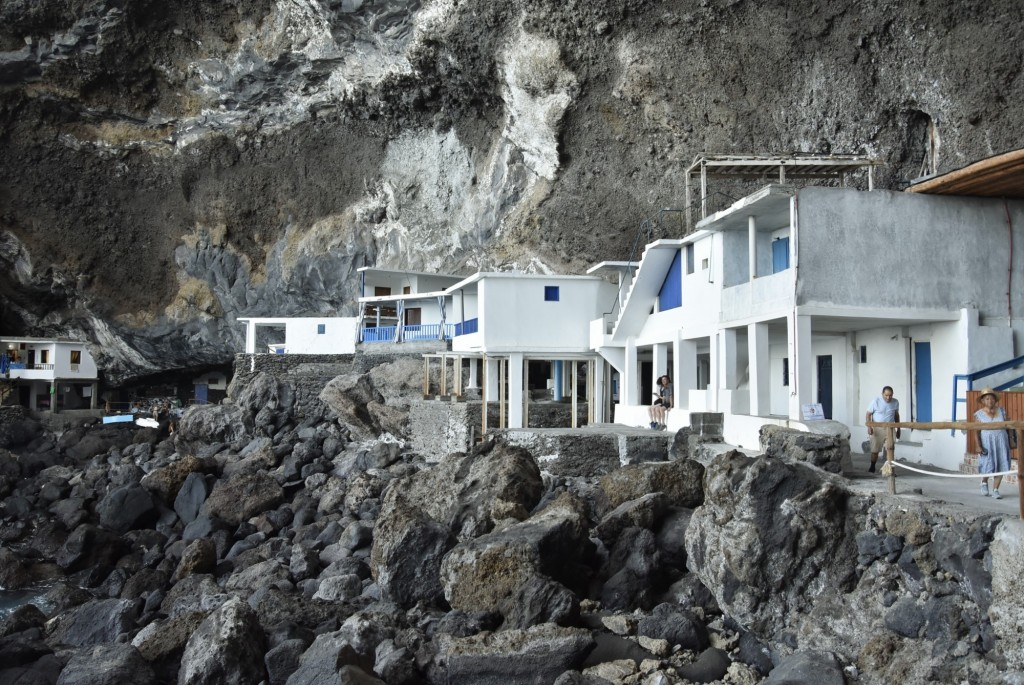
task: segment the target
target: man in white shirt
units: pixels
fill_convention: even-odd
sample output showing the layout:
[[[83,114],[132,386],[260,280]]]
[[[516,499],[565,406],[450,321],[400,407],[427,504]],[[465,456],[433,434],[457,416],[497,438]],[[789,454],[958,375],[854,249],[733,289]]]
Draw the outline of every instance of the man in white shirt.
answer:
[[[894,392],[892,386],[885,386],[880,397],[876,397],[866,411],[865,422],[900,422],[899,401],[893,398]],[[885,444],[886,430],[882,429],[874,430],[870,425],[867,429],[870,441],[870,463],[869,472],[875,472],[878,456]],[[900,438],[900,428],[895,431],[895,438]]]

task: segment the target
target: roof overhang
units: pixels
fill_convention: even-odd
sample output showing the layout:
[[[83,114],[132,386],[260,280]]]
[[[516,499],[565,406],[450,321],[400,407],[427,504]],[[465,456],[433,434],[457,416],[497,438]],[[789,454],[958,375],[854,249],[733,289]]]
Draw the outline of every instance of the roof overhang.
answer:
[[[953,171],[942,174],[913,181],[905,192],[933,194],[1024,199],[1024,148],[989,157]]]
[[[773,230],[790,224],[790,201],[795,192],[792,187],[773,184],[739,200],[729,207],[713,214],[697,223],[696,228],[710,231],[747,230],[749,226],[749,218],[754,217],[756,230]]]

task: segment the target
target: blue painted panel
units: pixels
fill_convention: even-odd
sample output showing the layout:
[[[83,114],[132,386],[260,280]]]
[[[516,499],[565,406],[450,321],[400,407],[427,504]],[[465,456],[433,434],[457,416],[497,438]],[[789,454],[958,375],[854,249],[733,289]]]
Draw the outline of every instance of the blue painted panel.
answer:
[[[785,270],[789,268],[789,237],[776,239],[772,243],[773,273],[777,273]]]
[[[915,364],[915,388],[916,402],[915,406],[916,420],[922,422],[932,422],[932,376],[930,342],[914,342]]]
[[[677,251],[659,293],[659,310],[662,311],[680,307],[682,303],[681,281],[682,269],[682,251]]]

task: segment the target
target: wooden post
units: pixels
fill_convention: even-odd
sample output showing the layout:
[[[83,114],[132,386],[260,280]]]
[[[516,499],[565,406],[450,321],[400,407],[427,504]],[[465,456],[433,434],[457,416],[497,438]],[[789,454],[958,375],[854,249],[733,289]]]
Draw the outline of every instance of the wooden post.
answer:
[[[889,469],[889,480],[888,484],[889,494],[896,494],[896,485],[895,480],[896,476],[893,464],[894,458],[894,446],[895,442],[894,438],[895,428],[886,427],[886,439],[885,443],[886,451],[886,456]]]
[[[506,385],[507,359],[499,359],[498,364],[498,386],[499,429],[504,429],[506,426],[505,414],[506,408]]]
[[[522,424],[525,429],[529,429],[529,413],[530,397],[529,374],[529,358],[524,356],[522,378],[523,376],[523,398],[522,407],[523,419]]]
[[[1017,459],[1017,471],[1019,502],[1019,516],[1024,521],[1024,455],[1024,450],[1021,450]],[[1020,447],[1021,433],[1020,429],[1014,429],[1017,437],[1017,443]]]
[[[424,399],[429,398],[429,391],[430,387],[429,376],[429,357],[424,356],[424,364],[423,391],[423,395]]]
[[[570,396],[571,400],[570,404],[571,408],[571,416],[570,427],[574,428],[578,427],[577,422],[577,360],[572,360],[570,377],[571,387]]]
[[[447,394],[447,355],[442,354],[440,357],[440,369],[441,373],[440,380],[440,396],[444,398]]]

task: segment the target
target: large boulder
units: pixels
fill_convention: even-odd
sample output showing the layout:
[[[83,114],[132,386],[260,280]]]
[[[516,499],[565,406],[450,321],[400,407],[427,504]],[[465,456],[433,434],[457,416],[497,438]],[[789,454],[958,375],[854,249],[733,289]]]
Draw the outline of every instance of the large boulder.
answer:
[[[459,544],[444,558],[441,569],[441,580],[446,599],[452,607],[468,612],[495,611],[505,617],[505,627],[523,628],[545,622],[564,623],[574,619],[578,611],[578,600],[566,586],[577,587],[588,579],[588,563],[593,544],[589,540],[585,504],[574,495],[566,493],[526,521]]]
[[[841,473],[850,460],[849,429],[841,423],[832,421],[821,421],[812,423],[813,432],[768,424],[763,425],[759,431],[760,449],[767,456],[808,463],[833,473]]]
[[[266,650],[264,634],[254,611],[240,598],[232,598],[208,616],[188,640],[182,657],[178,678],[178,685],[255,685],[266,679],[263,657]]]
[[[694,459],[679,459],[674,461],[631,464],[602,477],[599,484],[598,503],[602,515],[627,502],[638,499],[650,493],[659,492],[665,494],[667,506],[694,508],[704,502],[703,481],[705,467]]]
[[[149,524],[156,516],[156,508],[152,495],[143,487],[138,482],[113,489],[102,498],[96,506],[96,510],[101,524],[104,528],[121,533]]]
[[[486,443],[469,454],[451,454],[433,467],[395,483],[392,487],[401,488],[406,501],[438,522],[448,526],[459,539],[467,539],[481,535],[493,529],[496,521],[507,519],[525,520],[540,500],[545,487],[537,464],[527,451],[520,448],[492,443]]]
[[[20,406],[0,407],[0,448],[11,448],[29,443],[41,433],[41,426],[39,422],[31,418],[28,409]]]
[[[245,439],[253,434],[253,421],[251,413],[236,404],[212,405],[197,406],[190,409],[183,416],[174,435],[176,449],[183,454],[196,454],[205,446],[218,443],[231,443]]]
[[[284,490],[272,477],[262,472],[254,473],[240,473],[225,479],[218,480],[202,508],[202,512],[229,523],[237,525],[263,512],[277,507],[284,500]]]
[[[368,376],[364,374],[343,374],[334,378],[324,387],[319,396],[320,401],[338,417],[339,422],[346,424],[352,431],[355,437],[364,439],[373,437],[380,433],[380,428],[370,410],[370,406],[383,404],[384,397],[374,389]]]
[[[50,638],[53,644],[83,647],[115,642],[120,634],[129,632],[134,626],[142,606],[142,602],[137,600],[100,599],[90,601],[60,615],[55,621]]]
[[[107,644],[79,650],[75,653],[61,673],[56,685],[150,685],[157,682],[153,669],[134,646],[126,644]]]
[[[442,634],[436,639],[437,651],[431,674],[431,682],[443,682],[449,685],[507,685],[511,683],[552,683],[561,674],[580,665],[596,644],[589,630],[544,624],[524,630],[510,630],[491,632],[460,638]]]
[[[408,503],[400,487],[389,488],[383,502],[381,513],[375,525],[370,562],[373,576],[383,594],[407,609],[420,601],[433,605],[444,597],[440,579],[440,568],[444,556],[456,541],[448,527],[432,519],[420,509]]]
[[[686,535],[688,566],[715,595],[721,609],[761,637],[781,635],[792,615],[810,611],[817,595],[852,589],[857,571],[851,560],[856,559],[856,516],[848,508],[851,497],[838,481],[817,470],[804,465],[765,457],[752,458],[733,450],[716,458],[709,464],[705,479],[705,504],[693,513]]]

